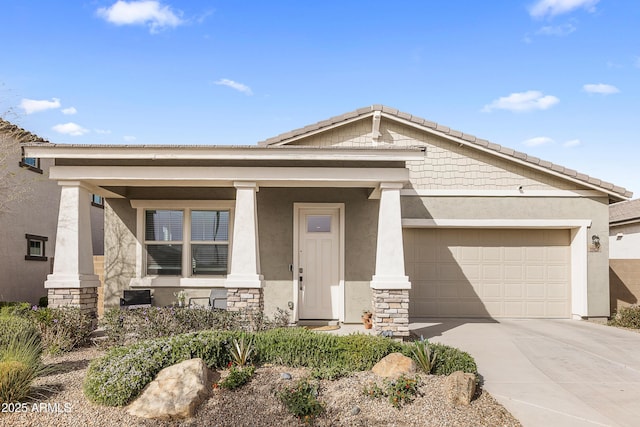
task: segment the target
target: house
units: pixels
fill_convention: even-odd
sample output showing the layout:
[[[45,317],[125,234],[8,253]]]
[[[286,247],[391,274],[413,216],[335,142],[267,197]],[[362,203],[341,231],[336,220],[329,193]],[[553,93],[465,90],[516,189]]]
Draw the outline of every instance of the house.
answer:
[[[26,143],[38,146],[52,146],[50,142],[0,118],[0,301],[24,301],[37,304],[40,298],[48,294],[43,285],[48,274],[52,273],[54,256],[60,198],[60,188],[56,182],[48,179],[49,169],[55,162],[51,159],[22,156],[20,145]],[[93,254],[102,255],[102,208],[92,208],[91,212],[95,233]],[[97,202],[100,197],[94,196]]]
[[[105,197],[105,305],[115,305],[124,288],[153,289],[156,305],[170,304],[176,291],[185,290],[189,297],[207,296],[211,287],[226,287],[229,310],[262,310],[269,315],[277,308],[291,308],[293,320],[326,319],[357,323],[363,310],[373,310],[375,329],[406,337],[410,317],[500,317],[593,318],[609,316],[608,253],[609,203],[627,200],[632,194],[623,188],[385,106],[372,105],[247,146],[103,146],[81,145],[25,146],[27,156],[56,160],[49,175],[63,187],[59,229],[67,238],[57,240],[55,269],[45,284],[53,301],[71,289],[90,306],[97,284],[84,253],[88,251],[88,211],[84,202],[91,192]]]
[[[610,206],[610,225],[609,238],[611,311],[615,311],[624,306],[637,303],[640,296],[640,199],[616,203]]]

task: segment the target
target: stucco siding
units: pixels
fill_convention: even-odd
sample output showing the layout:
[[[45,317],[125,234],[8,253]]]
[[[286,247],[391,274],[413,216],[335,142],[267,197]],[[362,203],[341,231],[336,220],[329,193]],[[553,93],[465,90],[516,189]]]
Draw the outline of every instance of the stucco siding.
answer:
[[[610,252],[610,259],[640,259],[640,224],[634,223],[635,224],[630,224],[615,226],[611,226],[609,234]]]
[[[20,155],[18,151],[14,157],[9,157],[6,165],[1,165],[9,173],[15,175],[15,181],[10,184],[18,185],[25,190],[19,197],[10,204],[8,211],[0,212],[0,293],[0,301],[26,301],[36,305],[40,297],[45,296],[44,282],[51,271],[52,260],[55,255],[55,246],[60,190],[58,183],[48,180],[48,172],[52,160],[41,160],[40,164],[43,174],[38,173],[19,167]],[[24,260],[27,253],[27,242],[25,234],[47,237],[45,248],[47,261]]]
[[[124,289],[128,289],[130,280],[135,277],[136,263],[136,210],[131,207],[129,200],[123,199],[105,199],[105,218],[105,264],[104,300],[105,308],[119,306],[119,299],[122,295]]]

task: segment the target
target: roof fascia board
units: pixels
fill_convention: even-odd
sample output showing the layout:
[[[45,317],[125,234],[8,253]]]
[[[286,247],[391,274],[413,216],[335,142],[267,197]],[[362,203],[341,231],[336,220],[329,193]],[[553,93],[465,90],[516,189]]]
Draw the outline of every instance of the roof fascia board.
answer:
[[[504,159],[548,174],[595,190],[608,195],[621,201],[630,199],[622,195],[587,182],[575,179],[566,175],[505,154],[486,148],[463,139],[443,134],[430,128],[383,112],[384,117],[427,132],[431,134],[448,140],[455,143]]]
[[[156,160],[160,159],[177,160],[190,160],[194,159],[215,160],[340,160],[363,161],[399,161],[420,160],[424,157],[424,153],[416,149],[350,149],[304,148],[306,149],[280,148],[276,149],[263,147],[257,148],[218,148],[212,149],[188,147],[155,147],[151,146],[141,147],[105,147],[93,146],[77,147],[55,146],[40,147],[34,146],[24,146],[26,157],[77,159],[97,159],[101,160],[122,159]]]

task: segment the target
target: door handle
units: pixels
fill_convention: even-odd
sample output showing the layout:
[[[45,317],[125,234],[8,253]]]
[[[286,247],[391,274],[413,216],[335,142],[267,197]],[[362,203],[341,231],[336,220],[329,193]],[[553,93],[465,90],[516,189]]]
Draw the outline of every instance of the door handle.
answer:
[[[303,286],[302,284],[303,280],[303,276],[301,274],[299,277],[299,290],[301,291],[303,290]]]

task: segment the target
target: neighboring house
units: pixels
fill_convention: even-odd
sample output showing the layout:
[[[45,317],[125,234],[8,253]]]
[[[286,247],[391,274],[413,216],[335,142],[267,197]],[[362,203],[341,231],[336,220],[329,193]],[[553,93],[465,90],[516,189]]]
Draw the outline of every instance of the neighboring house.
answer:
[[[105,196],[105,304],[116,306],[124,288],[153,289],[156,305],[171,304],[176,291],[185,290],[189,297],[208,295],[210,287],[226,287],[229,310],[264,310],[268,315],[278,308],[292,307],[293,320],[326,319],[357,323],[363,310],[373,310],[375,329],[406,337],[410,317],[519,317],[566,318],[609,317],[608,250],[609,204],[632,197],[626,189],[387,107],[373,105],[274,137],[253,146],[122,146],[68,145],[24,147],[28,155],[56,160],[50,176],[62,185],[61,227],[65,227],[65,240],[58,239],[55,271],[46,284],[52,297],[70,290],[85,300],[89,310],[96,281],[82,255],[88,244],[87,210],[83,202],[91,192]]]
[[[610,205],[610,220],[609,243],[611,308],[612,312],[623,306],[637,303],[640,296],[640,199],[617,203]]]
[[[53,273],[53,266],[60,197],[60,187],[56,182],[49,179],[49,168],[54,162],[50,159],[42,159],[34,157],[22,157],[21,144],[34,144],[38,146],[52,146],[48,141],[0,118],[0,289],[0,301],[25,301],[34,304],[38,303],[40,297],[48,295],[43,284],[49,274]],[[94,220],[94,229],[99,230],[103,227],[101,217],[103,213],[103,208],[92,208]],[[101,245],[103,240],[101,231],[97,231],[95,238],[96,245]],[[102,255],[102,249],[96,248],[93,254]]]

